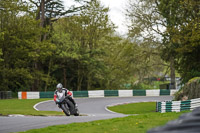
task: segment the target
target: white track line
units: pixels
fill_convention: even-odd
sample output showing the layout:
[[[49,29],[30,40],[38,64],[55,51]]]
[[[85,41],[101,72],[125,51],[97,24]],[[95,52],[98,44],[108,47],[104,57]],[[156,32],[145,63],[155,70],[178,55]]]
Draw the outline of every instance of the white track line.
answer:
[[[134,102],[128,102],[120,103],[110,104],[112,105],[107,105],[105,106],[105,110],[107,110],[109,112],[116,114],[121,114],[116,112],[115,112],[108,109],[108,107],[110,107],[120,105],[128,104],[133,103],[137,103],[133,101]]]
[[[40,102],[34,105],[33,108],[38,111],[40,110],[35,107],[38,106],[40,104],[52,101],[54,100],[48,100],[46,101]]]
[[[138,102],[134,101],[131,101],[133,102],[126,102],[122,103],[124,102],[120,103],[117,103],[109,105],[107,105],[105,106],[105,110],[107,110],[109,112],[116,114],[121,114],[123,113],[119,113],[109,110],[108,107],[110,107],[120,105],[128,104],[135,103],[143,103],[141,102],[136,101]],[[145,102],[157,102],[157,100],[151,100],[149,101],[142,101]]]

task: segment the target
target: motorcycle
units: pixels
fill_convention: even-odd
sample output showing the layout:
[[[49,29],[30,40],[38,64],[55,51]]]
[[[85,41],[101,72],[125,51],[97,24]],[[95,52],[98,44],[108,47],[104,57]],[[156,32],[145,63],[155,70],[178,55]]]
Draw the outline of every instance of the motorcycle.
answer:
[[[66,116],[74,115],[75,116],[79,116],[79,111],[77,107],[75,107],[75,105],[67,98],[70,96],[68,96],[63,95],[59,97],[58,100],[60,101],[57,101],[58,107],[62,109]]]

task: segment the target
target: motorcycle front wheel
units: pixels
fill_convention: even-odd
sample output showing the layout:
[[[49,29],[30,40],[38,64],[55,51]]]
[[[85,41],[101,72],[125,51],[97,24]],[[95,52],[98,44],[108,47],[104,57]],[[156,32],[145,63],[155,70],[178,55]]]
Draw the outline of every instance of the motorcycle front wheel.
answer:
[[[64,104],[61,104],[61,108],[65,114],[66,116],[70,116],[70,109],[69,111],[68,105]]]

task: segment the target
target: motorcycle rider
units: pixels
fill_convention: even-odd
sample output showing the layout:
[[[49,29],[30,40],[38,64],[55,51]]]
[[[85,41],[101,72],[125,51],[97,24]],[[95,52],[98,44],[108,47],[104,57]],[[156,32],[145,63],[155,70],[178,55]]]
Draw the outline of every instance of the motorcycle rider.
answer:
[[[68,98],[75,106],[76,109],[78,106],[72,97],[72,93],[67,89],[62,87],[64,86],[60,83],[58,85],[57,83],[56,90],[54,93],[54,100],[57,105],[57,102],[59,102],[58,95],[61,94],[66,94],[64,95],[69,97]]]

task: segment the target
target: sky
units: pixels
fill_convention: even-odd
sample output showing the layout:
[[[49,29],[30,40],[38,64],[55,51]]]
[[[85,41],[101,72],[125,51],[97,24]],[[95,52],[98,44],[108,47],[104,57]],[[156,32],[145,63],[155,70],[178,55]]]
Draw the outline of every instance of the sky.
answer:
[[[105,6],[110,8],[109,14],[110,18],[115,25],[118,26],[117,31],[118,32],[121,34],[125,34],[127,32],[126,23],[124,12],[126,5],[127,0],[100,0],[103,5],[105,5]]]
[[[123,35],[127,33],[126,22],[124,13],[123,13],[126,6],[126,4],[127,0],[100,0],[102,4],[106,7],[109,7],[110,9],[109,13],[108,13],[111,20],[118,28],[116,30],[119,34]],[[70,5],[68,4],[73,3],[73,0],[63,0],[65,5]]]

